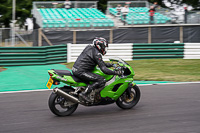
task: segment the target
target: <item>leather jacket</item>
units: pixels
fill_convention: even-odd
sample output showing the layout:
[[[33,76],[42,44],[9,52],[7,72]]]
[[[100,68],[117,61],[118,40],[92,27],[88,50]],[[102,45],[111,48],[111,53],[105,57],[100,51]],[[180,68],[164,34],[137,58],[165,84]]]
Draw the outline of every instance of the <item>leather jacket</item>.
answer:
[[[102,59],[102,55],[98,50],[98,49],[93,46],[89,45],[88,45],[79,56],[75,62],[73,66],[72,71],[76,71],[83,72],[91,71],[96,67],[94,66],[98,65],[102,72],[103,72],[108,75],[115,75],[115,71],[113,71],[107,68],[108,67],[112,67],[112,64],[108,63],[105,63]]]

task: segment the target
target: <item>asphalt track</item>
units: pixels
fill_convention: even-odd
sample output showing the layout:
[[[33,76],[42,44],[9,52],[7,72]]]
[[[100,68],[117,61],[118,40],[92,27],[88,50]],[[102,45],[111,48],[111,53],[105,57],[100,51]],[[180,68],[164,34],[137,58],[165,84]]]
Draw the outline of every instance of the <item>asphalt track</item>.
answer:
[[[30,92],[16,93],[0,94],[0,133],[123,133],[127,132],[134,133],[200,133],[200,84],[178,84],[176,85],[162,85],[140,86],[142,96],[140,101],[137,106],[129,110],[123,110],[119,108],[114,104],[105,106],[89,107],[79,106],[75,113],[68,117],[57,117],[50,112],[47,102],[51,91],[46,91]]]

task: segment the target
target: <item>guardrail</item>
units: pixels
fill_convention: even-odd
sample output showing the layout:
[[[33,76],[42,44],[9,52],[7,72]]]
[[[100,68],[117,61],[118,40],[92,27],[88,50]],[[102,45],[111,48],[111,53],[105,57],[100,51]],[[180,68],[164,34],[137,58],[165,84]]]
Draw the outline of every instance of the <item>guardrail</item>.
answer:
[[[54,45],[56,46],[52,46],[34,47],[0,47],[0,66],[9,66],[34,65],[41,65],[50,64],[67,62],[67,45]]]
[[[200,43],[185,43],[184,52],[184,59],[200,59]]]
[[[65,6],[64,3],[66,1],[37,1],[33,2],[33,9],[44,8],[63,8]],[[71,8],[97,8],[97,2],[99,1],[71,1],[70,9]]]
[[[122,44],[109,44],[108,53],[104,56],[103,57],[104,60],[107,61],[110,59],[108,58],[114,57],[116,56],[121,58],[125,60],[132,60],[132,50],[133,44],[131,43],[124,43]],[[68,53],[67,57],[68,55],[68,60],[66,61],[71,62],[75,62],[77,58],[81,53],[83,50],[88,44],[68,44],[67,48],[68,52],[66,53]]]
[[[0,66],[8,66],[29,65],[41,65],[58,63],[71,62],[75,62],[76,60],[83,50],[88,44],[69,44],[65,45],[46,46],[40,47],[0,47]],[[109,59],[109,58],[117,56],[127,61],[133,60],[144,59],[165,59],[172,58],[195,59],[200,59],[200,43],[144,43],[123,43],[121,44],[109,44],[108,53],[102,58],[106,61],[110,60]]]
[[[184,43],[149,43],[151,44],[146,43],[142,44],[143,43],[134,43],[133,46],[133,60],[136,59],[152,59],[157,58],[161,59],[168,58],[183,58],[184,56]]]
[[[110,58],[116,56],[121,58],[127,61],[131,60],[146,59],[166,59],[173,58],[196,59],[200,59],[200,44],[194,43],[185,43],[187,44],[181,43],[132,43],[122,43],[120,44],[109,44],[108,52],[103,58],[106,62]],[[88,44],[68,44],[68,62],[74,62],[81,53],[82,51]]]

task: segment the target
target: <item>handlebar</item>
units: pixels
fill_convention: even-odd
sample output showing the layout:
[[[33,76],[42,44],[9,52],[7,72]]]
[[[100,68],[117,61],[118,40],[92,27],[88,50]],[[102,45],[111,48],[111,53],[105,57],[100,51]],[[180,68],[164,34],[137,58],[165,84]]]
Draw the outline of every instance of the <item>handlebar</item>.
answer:
[[[119,65],[120,64],[113,64],[114,70],[117,71],[121,71],[122,73],[123,74],[119,77],[124,77],[124,67]]]

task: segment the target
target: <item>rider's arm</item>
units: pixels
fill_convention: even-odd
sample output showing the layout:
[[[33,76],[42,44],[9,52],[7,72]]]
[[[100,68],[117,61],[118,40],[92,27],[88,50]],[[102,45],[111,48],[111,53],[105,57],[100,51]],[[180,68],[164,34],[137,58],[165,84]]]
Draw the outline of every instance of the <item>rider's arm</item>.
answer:
[[[106,67],[113,67],[113,64],[109,63],[105,63]]]
[[[115,71],[113,71],[109,69],[106,67],[106,63],[102,60],[102,55],[101,54],[97,54],[96,56],[95,54],[95,58],[96,62],[100,68],[103,73],[110,75],[115,75],[116,74]]]

